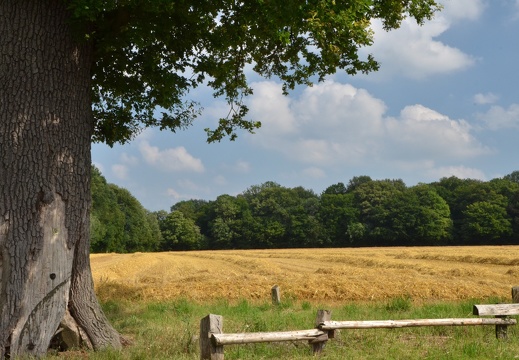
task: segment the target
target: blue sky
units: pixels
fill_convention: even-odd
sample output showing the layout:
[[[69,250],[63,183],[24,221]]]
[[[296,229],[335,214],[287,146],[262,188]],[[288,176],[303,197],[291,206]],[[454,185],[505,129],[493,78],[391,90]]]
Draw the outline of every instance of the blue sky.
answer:
[[[373,22],[376,43],[363,51],[373,54],[381,64],[380,72],[351,77],[341,72],[312,87],[299,87],[288,96],[283,96],[279,82],[249,74],[255,92],[248,101],[251,116],[264,124],[254,135],[242,132],[236,141],[207,144],[204,128],[214,127],[218,118],[229,111],[224,101],[212,98],[210,89],[200,87],[190,96],[202,104],[204,112],[190,129],[175,134],[148,128],[128,145],[111,147],[94,143],[92,150],[93,162],[110,182],[127,189],[149,210],[167,210],[178,201],[192,199],[214,200],[221,194],[237,195],[252,186],[271,180],[287,187],[302,186],[319,194],[328,186],[340,182],[347,183],[353,176],[368,175],[375,179],[402,179],[409,187],[420,182],[428,183],[450,176],[488,180],[519,170],[519,40],[519,0],[443,0],[444,10],[422,28],[410,20],[403,23],[400,29],[388,33],[383,31],[379,23]]]

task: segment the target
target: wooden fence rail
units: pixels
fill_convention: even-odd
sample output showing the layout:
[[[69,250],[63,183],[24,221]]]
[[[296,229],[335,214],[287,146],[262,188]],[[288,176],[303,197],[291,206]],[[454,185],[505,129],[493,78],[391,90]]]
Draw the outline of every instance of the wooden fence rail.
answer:
[[[218,346],[237,344],[255,343],[268,342],[297,341],[305,340],[313,341],[326,334],[324,331],[317,329],[311,329],[309,330],[303,330],[279,332],[266,332],[246,333],[224,334],[212,334],[211,339],[217,347]]]
[[[389,328],[419,327],[434,326],[466,326],[489,325],[516,325],[517,320],[513,319],[501,318],[445,318],[441,319],[423,319],[401,320],[363,321],[328,321],[320,324],[318,328],[322,330],[353,329]]]
[[[224,345],[256,343],[265,342],[298,341],[308,341],[312,346],[314,354],[320,353],[328,340],[335,337],[334,330],[345,329],[399,328],[410,327],[437,326],[469,326],[496,325],[496,337],[499,339],[507,337],[507,326],[517,325],[517,320],[508,317],[512,315],[519,315],[519,303],[510,304],[474,305],[473,314],[477,316],[494,316],[494,318],[453,318],[431,319],[393,320],[340,321],[331,321],[331,311],[325,310],[318,310],[314,329],[304,330],[273,332],[239,333],[223,333],[223,316],[211,314],[201,320],[200,331],[200,347],[202,360],[224,360]],[[519,302],[519,288],[515,286],[512,290],[513,301]]]

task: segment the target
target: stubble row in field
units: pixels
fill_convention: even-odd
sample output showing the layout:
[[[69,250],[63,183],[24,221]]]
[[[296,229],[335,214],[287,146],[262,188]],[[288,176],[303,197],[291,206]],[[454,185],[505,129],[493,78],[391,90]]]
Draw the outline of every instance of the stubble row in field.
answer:
[[[417,301],[454,300],[495,297],[505,298],[510,296],[510,288],[519,284],[519,246],[448,247],[308,249],[212,251],[120,254],[95,254],[91,256],[92,268],[98,294],[102,299],[121,298],[152,300],[165,300],[184,298],[200,301],[223,299],[231,301],[240,299],[257,300],[268,300],[272,285],[280,285],[282,296],[298,300],[315,302],[376,301],[407,295]]]

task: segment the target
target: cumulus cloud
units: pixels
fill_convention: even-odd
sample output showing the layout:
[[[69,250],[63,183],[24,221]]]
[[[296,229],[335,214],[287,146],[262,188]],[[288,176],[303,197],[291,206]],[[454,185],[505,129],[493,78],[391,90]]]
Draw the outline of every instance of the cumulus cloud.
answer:
[[[485,113],[481,113],[476,116],[484,123],[487,128],[492,130],[509,129],[519,129],[519,104],[513,104],[507,108],[504,108],[500,106],[493,106]]]
[[[306,88],[298,99],[290,99],[281,95],[280,86],[271,82],[254,84],[254,88],[268,88],[269,92],[266,98],[261,97],[265,92],[255,92],[254,101],[250,104],[251,116],[261,121],[263,125],[251,139],[252,142],[267,148],[281,152],[289,158],[311,164],[334,164],[338,158],[354,164],[359,159],[376,150],[377,145],[374,141],[383,131],[381,124],[382,116],[386,109],[383,102],[373,97],[365,90],[329,81],[312,87]],[[269,113],[263,112],[264,104],[268,104],[273,95],[284,98],[283,102],[271,102],[269,108]],[[255,107],[256,103],[263,104],[260,108]],[[294,123],[297,118],[297,127]],[[285,130],[290,127],[290,131]]]
[[[439,16],[442,16],[451,22],[455,22],[459,20],[476,20],[480,17],[484,10],[486,6],[485,2],[482,0],[445,0],[440,2],[443,8]]]
[[[176,191],[176,190],[172,188],[168,188],[166,191],[167,196],[172,198],[173,200],[177,201],[183,198],[181,194]]]
[[[444,177],[449,177],[454,176],[461,179],[475,179],[479,180],[486,181],[485,174],[481,170],[473,168],[462,166],[447,166],[445,167],[441,167],[429,169],[427,173],[430,178],[436,179],[440,179]]]
[[[306,89],[298,98],[272,102],[267,116],[262,110],[272,98],[272,92],[262,99],[262,92],[254,94],[255,99],[250,107],[252,116],[264,122],[264,128],[259,129],[256,135],[250,137],[251,143],[283,154],[286,158],[304,164],[311,168],[360,165],[368,162],[372,163],[393,164],[403,167],[409,166],[415,167],[419,164],[459,161],[492,152],[481,144],[472,134],[472,128],[466,121],[453,119],[419,104],[405,107],[398,116],[392,117],[386,115],[386,105],[363,89],[359,89],[347,84],[341,84],[330,81]],[[277,122],[284,124],[291,123],[293,119],[297,119],[297,126],[293,126],[289,132],[276,132]],[[257,83],[254,88],[265,86],[280,95],[279,85]],[[259,110],[253,104],[263,104]],[[275,118],[270,114],[279,114]]]
[[[386,118],[387,139],[394,154],[398,154],[402,158],[411,159],[415,158],[436,159],[466,159],[475,156],[490,153],[489,149],[479,144],[471,133],[471,127],[465,120],[454,120],[422,105],[413,105],[404,107],[398,118]]]
[[[261,113],[261,123],[267,126],[263,126],[263,132],[269,132],[275,134],[289,134],[296,131],[296,121],[290,109],[290,100],[288,97],[280,96],[280,88],[278,84],[272,81],[265,81],[263,82],[253,83],[252,86],[255,95],[250,99],[250,107],[253,108],[255,113]]]
[[[125,180],[128,179],[128,173],[129,171],[128,166],[121,164],[115,164],[111,166],[112,173],[113,173],[115,177],[121,180]]]
[[[206,186],[201,186],[189,179],[183,178],[185,179],[178,179],[175,183],[175,188],[169,186],[166,191],[166,195],[176,202],[181,200],[192,199],[199,199],[204,198],[210,193],[210,189]]]
[[[474,95],[473,99],[475,104],[479,105],[483,105],[495,103],[499,98],[498,96],[492,93],[488,93],[484,94],[483,93],[479,93]]]
[[[378,79],[395,75],[401,75],[409,78],[422,79],[438,74],[445,74],[466,69],[475,64],[475,59],[471,56],[438,40],[438,37],[447,31],[455,24],[461,21],[476,20],[480,17],[485,7],[483,0],[451,0],[442,2],[444,9],[436,15],[434,19],[426,22],[423,26],[418,25],[413,19],[405,19],[399,29],[386,32],[383,28],[380,20],[373,20],[372,25],[374,32],[374,44],[362,50],[361,53],[366,54],[371,53],[381,64],[381,71],[375,75],[370,74],[368,79]]]
[[[123,152],[120,156],[120,163],[113,164],[111,167],[112,172],[115,177],[121,180],[128,180],[129,176],[129,171],[131,167],[138,166],[139,162],[138,158],[127,153]]]
[[[457,49],[434,39],[449,29],[449,24],[443,19],[438,19],[421,27],[410,20],[405,20],[400,30],[387,33],[383,30],[380,22],[376,21],[373,25],[375,32],[375,43],[369,50],[381,64],[381,74],[388,76],[396,74],[415,79],[422,79],[437,74],[443,74],[466,69],[476,61],[470,56]]]
[[[120,159],[123,164],[126,164],[132,166],[138,165],[139,161],[137,157],[129,154],[125,152],[124,152],[120,155]]]
[[[183,146],[162,150],[155,146],[150,145],[149,142],[144,140],[139,142],[139,150],[145,162],[163,171],[170,172],[177,172],[181,171],[196,172],[200,173],[204,171],[204,167],[201,160],[192,156]]]

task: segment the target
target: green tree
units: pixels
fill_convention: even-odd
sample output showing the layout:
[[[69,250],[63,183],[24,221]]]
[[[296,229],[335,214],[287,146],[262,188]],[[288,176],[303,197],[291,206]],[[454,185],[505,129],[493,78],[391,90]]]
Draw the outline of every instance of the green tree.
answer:
[[[468,239],[463,234],[462,228],[464,220],[464,212],[467,206],[478,201],[484,201],[486,198],[487,189],[485,189],[485,183],[479,180],[469,179],[460,179],[454,176],[447,178],[443,178],[438,182],[431,184],[436,190],[439,195],[446,201],[449,206],[453,223],[453,227],[452,234],[454,243],[460,244]]]
[[[508,238],[503,237],[500,239],[500,243],[517,243],[517,239],[519,238],[519,171],[515,171],[501,178],[493,179],[489,182],[492,188],[498,193],[506,197],[507,203],[506,211],[511,222],[512,232]]]
[[[270,248],[302,247],[319,246],[323,244],[321,225],[318,219],[319,200],[316,194],[309,190],[299,187],[290,189],[273,182],[266,183],[250,187],[241,195],[249,202],[250,216],[244,226],[254,230],[247,232],[251,238],[251,242],[255,247]]]
[[[171,212],[176,211],[181,211],[185,217],[189,218],[196,222],[199,219],[203,216],[207,207],[209,203],[207,200],[193,199],[178,202],[171,206],[170,210]]]
[[[149,228],[150,229],[152,242],[148,245],[151,247],[145,251],[155,251],[160,250],[160,245],[162,244],[163,240],[162,234],[160,228],[158,217],[157,217],[155,212],[153,212],[146,210],[146,217]]]
[[[434,187],[422,184],[409,188],[400,180],[367,181],[357,187],[353,193],[355,203],[360,213],[360,222],[354,222],[348,226],[352,234],[358,239],[363,236],[365,243],[373,245],[435,245],[447,243],[451,236],[452,224],[449,207],[445,200],[439,196]]]
[[[333,185],[328,186],[325,190],[324,189],[323,195],[336,195],[345,194],[347,191],[347,189],[345,185],[341,182],[338,183]]]
[[[347,188],[346,186],[346,192],[350,193],[354,191],[357,187],[365,183],[371,182],[372,181],[371,177],[364,175],[362,176],[356,176],[349,180]]]
[[[512,228],[510,219],[507,213],[505,204],[486,201],[479,201],[468,205],[464,212],[465,221],[462,226],[462,231],[467,242],[479,244],[492,244],[497,240],[512,233]]]
[[[145,210],[138,200],[127,190],[108,183],[97,168],[92,167],[92,208],[90,216],[91,252],[117,252],[122,253],[140,251],[157,251],[161,240],[161,236],[156,216]]]
[[[362,245],[391,245],[396,243],[402,234],[401,228],[395,226],[394,221],[396,215],[401,208],[406,203],[402,200],[406,187],[405,183],[401,180],[387,180],[366,181],[358,186],[353,190],[355,205],[359,210],[360,223],[363,225],[365,237],[364,241]]]
[[[395,215],[404,230],[405,236],[408,240],[406,245],[439,245],[444,244],[451,238],[452,225],[452,221],[450,217],[450,210],[448,205],[444,199],[440,197],[432,187],[424,184],[421,184],[408,189],[403,197],[403,202],[400,210]]]
[[[118,207],[124,215],[123,232],[123,238],[119,248],[112,251],[127,253],[125,252],[148,251],[154,251],[158,250],[160,242],[160,237],[155,237],[156,233],[152,227],[148,213],[140,203],[127,189],[121,188],[113,184],[108,185],[116,195]]]
[[[323,230],[319,218],[319,198],[313,191],[305,189],[302,187],[297,187],[289,190],[295,201],[292,206],[288,208],[289,216],[289,220],[287,236],[288,236],[287,242],[290,247],[318,247],[330,244],[323,235]]]
[[[220,120],[217,128],[208,130],[208,141],[217,141],[228,135],[234,140],[238,129],[254,130],[260,124],[247,118],[243,98],[252,92],[245,75],[245,68],[251,68],[261,75],[281,78],[285,91],[343,69],[350,74],[375,70],[379,67],[372,57],[360,58],[357,50],[372,43],[371,19],[380,18],[386,30],[396,28],[407,15],[421,23],[432,17],[438,6],[433,0],[303,2],[299,1],[199,1],[195,2],[130,0],[22,0],[0,2],[0,144],[0,188],[2,192],[0,229],[1,281],[0,357],[44,354],[56,329],[68,310],[81,332],[84,344],[96,348],[121,347],[121,337],[108,323],[95,297],[89,261],[91,140],[111,144],[128,141],[144,128],[151,126],[177,131],[189,125],[200,111],[187,95],[195,87],[206,83],[229,103],[229,116]],[[7,254],[31,254],[13,257]]]
[[[193,220],[187,217],[180,211],[172,211],[159,222],[160,227],[163,239],[162,250],[170,251],[171,250],[190,250],[199,249],[201,245],[202,236],[198,227]]]
[[[104,177],[97,168],[92,167],[91,187],[92,195],[92,209],[90,215],[91,220],[90,227],[91,240],[90,245],[92,252],[121,252],[123,246],[125,215],[121,210],[118,203],[116,194],[109,185]]]
[[[235,197],[228,195],[220,195],[211,205],[211,219],[208,225],[209,229],[210,244],[209,247],[215,249],[229,249],[239,247],[237,244],[241,238],[239,222],[242,215],[243,210],[237,202]]]
[[[509,179],[495,179],[488,182],[471,179],[459,179],[453,177],[442,179],[434,185],[439,193],[446,200],[450,207],[454,230],[454,242],[458,244],[479,244],[483,242],[495,243],[498,238],[505,242],[515,227],[514,219],[517,209],[514,199],[518,189],[516,184]],[[487,232],[495,225],[495,233],[491,236]],[[494,211],[486,217],[483,216],[484,211]]]
[[[320,197],[319,219],[322,225],[323,235],[327,240],[326,242],[333,246],[354,246],[359,245],[358,240],[361,240],[363,236],[359,231],[358,225],[354,225],[359,222],[359,211],[354,202],[354,196],[352,193],[338,192],[335,191],[335,186],[331,192],[329,187]]]
[[[504,180],[506,180],[519,184],[519,171],[513,171],[513,172],[503,177]]]
[[[286,226],[287,212],[286,207],[287,203],[282,199],[286,194],[282,186],[274,182],[266,182],[260,185],[255,185],[248,188],[242,195],[247,202],[251,213],[248,224],[250,230],[251,239],[251,243],[255,244],[255,248],[275,248],[280,247],[286,236]]]

